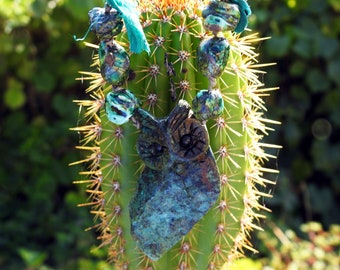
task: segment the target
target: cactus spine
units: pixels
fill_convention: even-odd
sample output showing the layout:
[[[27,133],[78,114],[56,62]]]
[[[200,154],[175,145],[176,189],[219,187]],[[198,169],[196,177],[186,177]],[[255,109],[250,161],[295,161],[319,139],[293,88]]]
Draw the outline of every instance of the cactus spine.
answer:
[[[261,229],[257,224],[259,219],[264,217],[262,210],[270,211],[260,202],[261,198],[271,196],[258,188],[275,183],[262,175],[267,172],[277,173],[277,171],[263,167],[263,162],[274,157],[266,153],[265,148],[276,148],[280,146],[266,144],[261,141],[271,128],[266,125],[278,123],[264,118],[265,104],[262,98],[274,89],[265,89],[258,77],[262,65],[258,64],[252,44],[260,40],[256,34],[242,35],[230,34],[225,35],[230,45],[230,53],[226,68],[215,84],[223,96],[225,108],[221,116],[207,122],[211,146],[218,164],[221,190],[219,199],[202,220],[170,250],[157,261],[152,261],[139,250],[130,233],[130,222],[128,205],[135,191],[136,183],[143,166],[136,152],[137,129],[130,123],[118,126],[109,121],[104,110],[105,97],[112,89],[97,72],[81,72],[84,78],[91,81],[87,91],[90,99],[74,101],[87,109],[84,113],[85,124],[72,129],[83,133],[81,144],[78,148],[88,153],[86,158],[73,164],[85,163],[87,169],[80,173],[86,179],[75,182],[87,184],[90,201],[82,205],[90,206],[97,224],[92,227],[100,232],[101,246],[108,248],[109,261],[115,264],[115,269],[220,269],[223,265],[243,256],[245,248],[255,252],[249,240],[250,232],[254,229]],[[131,70],[130,79],[122,86],[132,91],[142,102],[142,107],[157,117],[166,117],[181,98],[191,103],[199,89],[209,89],[209,80],[197,70],[196,59],[196,50],[200,42],[207,34],[202,26],[201,11],[203,2],[190,0],[154,1],[140,0],[139,5],[141,12],[140,20],[150,47],[150,53],[130,54]],[[127,35],[123,33],[115,39],[129,52]],[[93,68],[99,66],[98,56],[94,56]],[[86,44],[96,49],[96,45]]]

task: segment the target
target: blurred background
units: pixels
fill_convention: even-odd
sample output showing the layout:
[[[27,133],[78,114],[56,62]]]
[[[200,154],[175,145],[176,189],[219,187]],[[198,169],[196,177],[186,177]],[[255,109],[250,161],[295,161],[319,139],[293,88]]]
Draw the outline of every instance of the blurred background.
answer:
[[[79,70],[87,70],[91,62],[92,51],[73,39],[74,34],[81,36],[88,28],[87,12],[96,5],[102,6],[102,0],[1,0],[0,17],[0,253],[0,269],[108,269],[103,251],[92,249],[97,244],[95,232],[83,231],[93,224],[88,209],[76,207],[87,199],[83,188],[72,184],[81,166],[68,167],[69,163],[79,159],[79,153],[74,148],[78,140],[77,134],[68,129],[77,125],[78,108],[71,100],[83,98],[85,86],[79,81],[75,81]],[[264,266],[281,269],[272,262],[281,259],[282,269],[297,258],[287,253],[283,261],[285,243],[297,240],[307,245],[320,246],[313,236],[322,235],[322,250],[339,258],[339,242],[340,228],[333,225],[340,224],[340,63],[340,0],[269,0],[255,1],[248,1],[253,11],[249,27],[264,37],[272,38],[256,45],[261,63],[277,63],[265,68],[266,74],[262,79],[267,87],[281,87],[267,99],[268,117],[282,122],[282,126],[275,126],[276,131],[266,138],[266,142],[282,145],[283,149],[278,152],[277,167],[280,171],[276,187],[270,192],[275,196],[264,203],[273,211],[263,223],[265,233],[254,235],[253,241],[260,254],[256,255],[250,254],[250,263],[262,270]],[[91,34],[86,40],[95,42],[95,36]],[[339,269],[335,264],[334,268],[319,268],[324,269]]]

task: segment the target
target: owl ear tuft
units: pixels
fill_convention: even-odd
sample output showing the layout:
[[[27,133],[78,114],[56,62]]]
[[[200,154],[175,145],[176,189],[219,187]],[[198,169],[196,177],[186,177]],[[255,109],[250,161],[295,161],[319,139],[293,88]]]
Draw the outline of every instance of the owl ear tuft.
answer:
[[[138,129],[140,129],[141,132],[145,134],[158,134],[160,129],[159,121],[153,116],[146,111],[141,108],[137,107],[135,111],[133,117]]]
[[[186,120],[188,118],[190,118],[191,112],[191,108],[188,102],[184,100],[179,100],[178,104],[174,108],[167,119],[167,129],[168,134],[171,134],[178,129],[182,122]]]

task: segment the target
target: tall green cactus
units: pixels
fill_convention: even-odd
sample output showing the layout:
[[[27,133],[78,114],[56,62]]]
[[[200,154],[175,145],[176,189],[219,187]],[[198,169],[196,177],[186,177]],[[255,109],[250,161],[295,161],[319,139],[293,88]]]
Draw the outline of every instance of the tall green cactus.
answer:
[[[74,182],[86,184],[90,202],[82,204],[90,207],[97,223],[92,227],[100,232],[101,246],[107,248],[109,261],[115,265],[115,269],[218,269],[243,255],[245,249],[254,250],[249,240],[252,229],[259,229],[258,220],[264,217],[262,210],[269,211],[261,202],[262,198],[271,196],[262,191],[266,185],[275,183],[264,177],[265,172],[277,173],[277,171],[262,166],[270,158],[276,158],[265,152],[267,148],[276,148],[280,146],[264,144],[263,139],[271,128],[266,125],[278,123],[265,118],[263,114],[266,109],[263,99],[272,89],[265,89],[258,76],[265,72],[258,70],[262,65],[257,63],[257,55],[252,45],[260,40],[257,34],[243,35],[228,32],[225,36],[230,44],[230,52],[227,66],[214,87],[219,89],[223,96],[225,107],[221,115],[207,122],[207,127],[210,137],[210,145],[214,154],[220,175],[220,195],[214,206],[208,212],[178,243],[156,261],[149,259],[137,246],[130,232],[129,203],[135,192],[138,179],[144,166],[137,153],[136,146],[138,131],[131,122],[118,126],[109,121],[104,109],[105,97],[111,90],[111,86],[104,81],[98,72],[81,72],[82,79],[88,79],[90,83],[87,90],[88,100],[78,100],[74,102],[87,109],[83,112],[85,121],[84,125],[72,129],[83,134],[79,148],[87,152],[86,158],[73,164],[84,163],[87,169],[79,173],[85,178]],[[128,81],[121,86],[132,92],[141,102],[141,107],[157,118],[167,117],[181,98],[191,104],[199,90],[209,88],[209,80],[198,71],[196,50],[202,40],[209,34],[204,30],[201,14],[203,1],[185,0],[139,0],[139,8],[141,12],[140,20],[150,48],[150,53],[130,53],[131,70]],[[129,41],[124,31],[115,39],[129,52]],[[98,55],[94,55],[93,69],[98,69],[100,65]],[[97,49],[96,45],[86,44],[91,47]],[[234,3],[239,1],[225,1]]]

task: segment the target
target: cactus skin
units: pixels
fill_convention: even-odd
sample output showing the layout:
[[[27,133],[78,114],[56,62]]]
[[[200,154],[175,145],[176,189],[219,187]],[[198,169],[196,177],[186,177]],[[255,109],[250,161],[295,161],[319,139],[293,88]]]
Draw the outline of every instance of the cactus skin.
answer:
[[[257,188],[274,182],[263,177],[264,172],[276,173],[278,171],[263,167],[263,162],[274,157],[265,152],[265,148],[276,148],[280,146],[265,144],[261,142],[271,129],[265,125],[279,123],[262,117],[266,108],[261,96],[267,96],[272,89],[265,89],[258,78],[260,64],[256,64],[257,55],[251,44],[260,40],[256,34],[241,36],[231,33],[225,36],[230,45],[230,54],[226,69],[216,83],[216,87],[222,92],[225,108],[222,114],[214,120],[208,120],[207,125],[210,136],[210,144],[219,168],[221,192],[217,202],[187,235],[157,261],[153,261],[138,250],[130,232],[129,203],[135,192],[138,177],[143,169],[143,164],[137,155],[136,144],[138,132],[131,122],[118,126],[111,123],[106,116],[104,107],[105,97],[112,89],[101,77],[99,72],[80,72],[91,82],[88,88],[89,100],[75,100],[78,105],[86,107],[84,114],[86,124],[72,129],[84,134],[79,149],[89,152],[86,158],[73,164],[86,163],[87,169],[80,173],[85,179],[74,182],[87,184],[90,201],[81,206],[90,206],[97,223],[92,227],[100,232],[101,246],[108,247],[108,257],[116,269],[218,269],[243,255],[245,249],[254,251],[249,240],[250,232],[254,229],[262,230],[257,224],[259,219],[264,217],[262,210],[270,211],[259,201],[262,197],[271,197]],[[184,99],[191,104],[197,92],[209,88],[209,81],[196,68],[196,49],[201,41],[206,35],[200,15],[200,1],[140,1],[141,21],[152,52],[130,55],[132,73],[128,82],[122,86],[135,94],[142,102],[142,107],[147,110],[156,117],[166,117],[180,99]],[[123,33],[115,39],[129,52],[127,35]],[[99,58],[94,56],[94,66],[99,67]],[[87,44],[97,50],[98,46]]]

